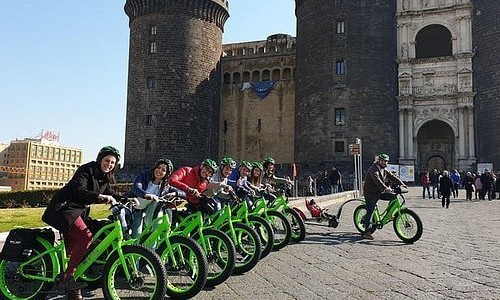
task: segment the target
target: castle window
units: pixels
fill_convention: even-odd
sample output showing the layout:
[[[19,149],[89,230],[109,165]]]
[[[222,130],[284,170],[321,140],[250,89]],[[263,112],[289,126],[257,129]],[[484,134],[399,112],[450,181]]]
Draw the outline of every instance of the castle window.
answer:
[[[153,125],[153,115],[147,115],[146,120],[146,125],[151,126]]]
[[[257,69],[256,71],[253,71],[252,76],[252,82],[256,82],[260,81],[260,73]]]
[[[345,108],[335,108],[335,126],[344,126],[346,123],[346,117]]]
[[[157,27],[155,26],[151,26],[150,30],[150,34],[152,35],[156,35],[157,33]]]
[[[291,69],[289,68],[285,68],[283,71],[283,79],[287,80],[288,79],[292,79]]]
[[[238,84],[236,83],[240,83],[240,74],[241,73],[237,72],[233,74],[233,83]]]
[[[272,80],[280,80],[281,78],[281,70],[279,69],[273,69],[272,74]]]
[[[260,118],[259,117],[257,126],[256,128],[257,132],[259,132],[260,134],[262,127],[262,123]]]
[[[269,81],[270,79],[270,70],[264,70],[262,74],[262,81]]]
[[[150,43],[150,45],[149,52],[152,53],[156,53],[157,51],[157,45],[156,41],[154,41]]]
[[[336,63],[336,74],[339,75],[345,74],[345,60],[337,60]]]
[[[228,133],[227,132],[228,125],[228,121],[226,120],[224,120],[224,134]]]
[[[150,152],[152,149],[152,144],[150,139],[146,139],[145,142],[145,150],[146,152]]]
[[[344,141],[334,140],[333,147],[334,145],[334,152],[337,153],[345,153],[345,143]]]
[[[152,90],[156,89],[156,77],[150,76],[152,77],[148,77],[146,81],[146,87],[148,90]]]
[[[250,72],[246,71],[244,71],[243,74],[242,80],[243,82],[247,82],[250,81]]]
[[[336,33],[339,34],[344,34],[345,32],[345,21],[341,20],[337,21],[336,22]]]
[[[224,74],[223,83],[225,84],[229,84],[230,82],[230,78],[231,74],[230,73],[226,73]]]

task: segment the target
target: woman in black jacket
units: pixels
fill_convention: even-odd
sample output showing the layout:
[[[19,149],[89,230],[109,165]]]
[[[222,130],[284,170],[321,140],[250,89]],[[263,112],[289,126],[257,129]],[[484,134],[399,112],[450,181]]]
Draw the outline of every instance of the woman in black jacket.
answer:
[[[67,253],[70,258],[65,273],[60,275],[56,284],[55,289],[61,292],[67,292],[72,299],[82,299],[80,289],[86,286],[86,283],[76,282],[73,278],[76,268],[85,255],[92,241],[92,235],[85,222],[85,220],[88,215],[90,204],[101,203],[109,203],[111,204],[115,202],[113,195],[117,196],[109,185],[115,182],[115,167],[121,157],[118,150],[110,146],[106,146],[101,149],[96,160],[85,164],[78,168],[72,178],[62,189],[57,192],[51,200],[42,217],[43,221],[60,231],[64,236]]]
[[[440,185],[440,191],[442,198],[442,207],[444,208],[446,204],[446,208],[448,208],[450,203],[450,196],[454,188],[454,184],[452,180],[449,175],[448,171],[443,171],[443,175],[439,181]]]

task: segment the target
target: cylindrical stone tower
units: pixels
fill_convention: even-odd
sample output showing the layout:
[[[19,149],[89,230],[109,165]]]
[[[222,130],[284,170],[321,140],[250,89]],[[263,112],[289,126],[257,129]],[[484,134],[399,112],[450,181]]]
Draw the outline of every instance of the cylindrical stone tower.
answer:
[[[472,26],[473,48],[474,49],[473,66],[474,89],[476,93],[475,100],[475,114],[477,142],[477,154],[478,162],[482,162],[493,163],[493,167],[498,170],[500,166],[500,84],[500,25],[499,27],[500,6],[498,0],[473,0]]]
[[[138,170],[151,166],[159,158],[170,158],[176,166],[197,164],[207,157],[217,159],[220,94],[220,60],[222,52],[222,35],[224,23],[229,17],[227,0],[127,0],[124,9],[129,18],[130,39],[128,86],[125,147],[125,167],[128,173],[135,174]]]
[[[295,139],[295,159],[304,169],[317,170],[322,166],[334,165],[352,169],[352,157],[348,153],[348,145],[355,143],[356,138],[361,138],[364,167],[371,163],[375,154],[379,152],[388,152],[391,156],[391,161],[395,161],[398,145],[398,106],[396,98],[397,73],[396,68],[396,1],[390,0],[296,0],[297,34],[296,104]]]

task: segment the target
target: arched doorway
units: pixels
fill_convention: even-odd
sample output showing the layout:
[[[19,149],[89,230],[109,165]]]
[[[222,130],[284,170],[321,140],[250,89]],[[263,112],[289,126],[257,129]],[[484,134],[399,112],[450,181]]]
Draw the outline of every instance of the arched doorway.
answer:
[[[455,159],[455,135],[453,130],[450,125],[442,121],[436,120],[432,120],[427,122],[419,129],[417,137],[418,160],[417,163],[421,171],[427,170],[429,171],[436,169],[440,171],[454,168],[456,164]]]
[[[439,155],[436,155],[429,157],[426,163],[426,169],[429,171],[436,169],[437,170],[446,170],[447,168],[445,159],[441,156]]]

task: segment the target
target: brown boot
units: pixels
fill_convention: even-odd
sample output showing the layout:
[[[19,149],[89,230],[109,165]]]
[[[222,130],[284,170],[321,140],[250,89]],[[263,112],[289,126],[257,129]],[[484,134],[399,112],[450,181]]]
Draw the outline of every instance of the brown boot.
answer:
[[[81,293],[81,290],[79,289],[75,290],[74,290],[67,293],[67,300],[82,300],[84,299]]]
[[[373,240],[374,238],[369,230],[368,230],[363,234],[363,238],[366,239]]]

